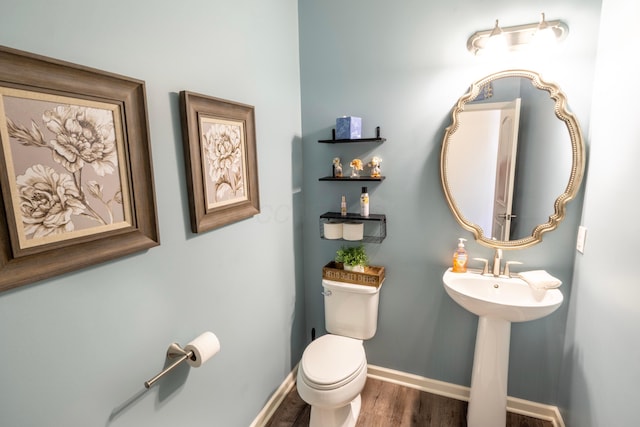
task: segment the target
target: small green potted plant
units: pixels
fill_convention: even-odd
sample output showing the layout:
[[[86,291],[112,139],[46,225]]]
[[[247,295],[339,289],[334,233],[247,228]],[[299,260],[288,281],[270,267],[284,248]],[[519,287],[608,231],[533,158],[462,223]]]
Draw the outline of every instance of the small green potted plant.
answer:
[[[336,253],[335,261],[343,264],[345,270],[359,272],[364,272],[364,269],[367,264],[368,258],[363,244],[353,247],[342,246]]]

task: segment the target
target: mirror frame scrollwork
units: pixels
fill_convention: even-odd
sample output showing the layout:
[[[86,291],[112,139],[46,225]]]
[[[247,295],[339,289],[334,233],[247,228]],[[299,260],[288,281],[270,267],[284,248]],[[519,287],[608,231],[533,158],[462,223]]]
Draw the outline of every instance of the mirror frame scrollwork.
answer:
[[[556,84],[543,80],[538,73],[527,70],[505,70],[487,76],[473,83],[468,92],[459,99],[452,111],[452,123],[445,131],[441,153],[440,171],[442,184],[446,199],[453,214],[462,227],[473,234],[477,242],[487,247],[503,249],[521,249],[529,247],[542,241],[542,235],[555,229],[565,216],[567,203],[575,197],[579,189],[584,174],[585,162],[585,149],[581,130],[576,118],[568,109],[566,96]],[[506,241],[494,240],[485,236],[481,227],[468,220],[459,209],[451,192],[447,177],[447,154],[452,135],[457,131],[460,125],[459,115],[464,109],[465,104],[475,99],[483,88],[493,81],[507,77],[520,77],[529,79],[536,88],[547,91],[554,102],[554,111],[557,118],[564,122],[567,128],[571,142],[572,156],[572,163],[569,180],[563,193],[556,198],[554,204],[554,213],[549,216],[548,222],[535,227],[531,235],[521,239]]]

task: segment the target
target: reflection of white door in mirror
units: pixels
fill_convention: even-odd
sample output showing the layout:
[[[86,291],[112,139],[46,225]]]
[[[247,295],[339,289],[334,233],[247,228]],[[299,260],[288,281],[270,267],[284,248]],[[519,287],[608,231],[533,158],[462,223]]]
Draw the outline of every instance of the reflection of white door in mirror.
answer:
[[[510,102],[498,102],[467,104],[464,111],[460,113],[460,120],[466,124],[460,128],[456,143],[451,146],[451,158],[466,159],[464,166],[455,169],[463,172],[454,174],[450,183],[457,195],[457,201],[463,212],[474,212],[473,220],[483,229],[492,231],[490,237],[499,240],[509,240],[512,214],[514,181],[520,111],[520,98]],[[485,197],[493,193],[493,197]]]
[[[494,201],[493,214],[493,223],[491,237],[499,240],[510,241],[511,219],[515,217],[513,211],[513,203],[516,163],[520,109],[520,98],[516,98],[513,102],[506,103],[504,107],[500,109],[501,115],[499,138],[497,157]]]

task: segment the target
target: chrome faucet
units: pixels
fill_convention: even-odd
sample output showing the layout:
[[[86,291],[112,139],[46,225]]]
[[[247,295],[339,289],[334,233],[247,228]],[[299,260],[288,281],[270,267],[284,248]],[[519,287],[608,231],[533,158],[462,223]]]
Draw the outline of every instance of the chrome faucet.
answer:
[[[500,249],[496,249],[494,257],[494,262],[492,272],[494,277],[499,277],[501,273],[501,268],[502,250]]]

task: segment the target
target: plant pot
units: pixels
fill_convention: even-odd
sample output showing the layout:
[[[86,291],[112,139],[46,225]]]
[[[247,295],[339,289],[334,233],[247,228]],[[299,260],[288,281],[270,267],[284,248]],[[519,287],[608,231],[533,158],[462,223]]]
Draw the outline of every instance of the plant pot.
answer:
[[[365,269],[365,266],[361,265],[350,265],[344,264],[343,269],[347,271],[357,272],[362,273],[364,273]]]

